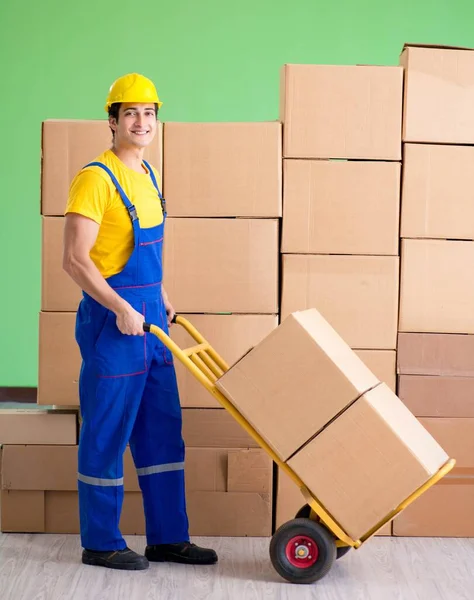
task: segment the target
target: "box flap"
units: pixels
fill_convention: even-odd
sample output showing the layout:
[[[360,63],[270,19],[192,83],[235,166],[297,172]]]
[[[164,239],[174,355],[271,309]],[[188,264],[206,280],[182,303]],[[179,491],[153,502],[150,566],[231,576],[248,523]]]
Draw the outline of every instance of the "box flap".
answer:
[[[466,50],[470,51],[474,50],[474,48],[469,47],[457,46],[453,46],[438,44],[433,44],[411,43],[405,43],[402,52],[411,47],[416,48],[438,49],[457,50]]]

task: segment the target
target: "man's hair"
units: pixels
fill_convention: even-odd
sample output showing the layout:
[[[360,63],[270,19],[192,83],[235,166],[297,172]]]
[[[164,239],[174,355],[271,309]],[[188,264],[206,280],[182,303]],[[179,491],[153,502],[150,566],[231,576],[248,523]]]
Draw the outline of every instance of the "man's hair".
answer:
[[[109,107],[108,112],[108,116],[114,118],[118,123],[120,107],[122,103],[114,103]],[[155,109],[156,117],[158,120],[158,105],[159,104],[155,103]],[[115,133],[111,127],[112,135],[114,138]]]

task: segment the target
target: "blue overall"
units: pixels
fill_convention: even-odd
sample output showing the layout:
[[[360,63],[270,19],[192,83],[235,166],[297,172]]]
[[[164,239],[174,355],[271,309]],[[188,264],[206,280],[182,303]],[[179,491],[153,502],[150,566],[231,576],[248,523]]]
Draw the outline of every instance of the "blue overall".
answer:
[[[151,545],[189,541],[185,496],[184,469],[185,446],[182,437],[182,417],[172,353],[153,335],[148,332],[142,336],[123,335],[116,326],[116,315],[84,292],[77,314],[76,337],[82,356],[79,390],[82,425],[79,443],[78,478],[81,537],[82,546],[87,549],[100,551],[125,549],[126,545],[119,528],[124,493],[123,480],[123,454],[129,442],[142,492],[145,515],[147,543]],[[142,229],[135,209],[110,169],[101,163],[90,163],[108,172],[128,211],[133,224],[134,248],[123,270],[107,279],[108,284],[149,322],[159,326],[168,333],[167,317],[162,294],[162,244],[166,214],[163,199],[151,167],[144,161],[163,206],[163,224],[150,228]]]

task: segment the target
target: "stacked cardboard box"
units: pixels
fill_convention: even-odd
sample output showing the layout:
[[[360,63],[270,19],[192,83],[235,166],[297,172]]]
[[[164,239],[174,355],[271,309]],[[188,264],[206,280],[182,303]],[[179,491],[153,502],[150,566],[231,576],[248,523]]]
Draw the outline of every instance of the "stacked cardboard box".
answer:
[[[472,166],[474,157],[474,118],[472,107],[474,96],[474,51],[443,47],[405,46],[400,61],[406,68],[403,129],[404,151],[401,214],[401,271],[399,340],[398,355],[399,395],[414,413],[458,461],[454,473],[407,511],[394,526],[395,535],[450,536],[474,536],[473,504],[474,500],[474,447],[472,443],[474,408],[473,396],[474,388],[474,312],[474,282],[471,273],[474,256],[474,183]]]
[[[315,307],[380,378],[395,391],[395,357],[398,311],[399,276],[399,214],[403,69],[399,67],[296,65],[284,65],[282,73],[281,98],[281,117],[283,124],[284,185],[282,235],[282,320],[294,311]],[[301,501],[300,493],[281,475],[277,503],[277,525],[293,516]]]
[[[10,408],[0,410],[0,470],[1,476],[0,513],[0,531],[34,531],[31,516],[31,507],[24,503],[25,497],[17,497],[16,492],[12,489],[8,478],[7,460],[13,448],[25,448],[27,444],[33,454],[46,447],[51,448],[60,453],[77,447],[78,433],[77,411],[73,409],[56,409],[36,406],[27,408]],[[16,466],[16,476],[21,480],[27,477],[35,467],[26,460]],[[34,510],[42,510],[39,501],[37,506],[33,506]],[[30,499],[37,502],[41,499],[36,495]],[[50,469],[50,465],[45,463],[42,468]]]
[[[164,285],[177,312],[188,317],[223,357],[232,363],[259,341],[277,325],[279,308],[278,297],[279,266],[278,259],[279,221],[282,209],[281,170],[281,124],[276,122],[260,123],[179,123],[167,122],[164,126],[164,194],[167,202],[168,216],[164,250]],[[220,406],[182,365],[177,364],[181,400],[183,407],[216,407]],[[172,338],[181,346],[191,345],[192,341],[182,329],[173,327]]]
[[[278,257],[279,225],[282,210],[281,161],[281,124],[276,122],[256,123],[179,123],[167,122],[164,126],[164,193],[167,203],[168,217],[164,251],[164,286],[177,312],[188,318],[229,364],[233,363],[260,341],[278,325],[279,302],[278,293],[279,271]],[[196,409],[215,412],[224,411],[220,405],[181,363],[175,361],[181,401],[185,418],[190,418]],[[181,348],[195,344],[182,327],[172,327],[171,337]],[[265,517],[253,531],[254,535],[271,533],[272,519],[272,506],[270,501]],[[202,435],[211,447],[215,445],[214,432],[203,430]],[[265,463],[268,474],[272,479],[272,462],[266,455]],[[236,520],[236,532],[240,528]]]
[[[280,123],[244,124],[170,124],[166,126],[165,187],[168,212],[165,241],[165,287],[177,311],[185,314],[229,362],[235,361],[278,325],[278,245],[281,210],[281,127]],[[270,535],[272,523],[272,461],[240,428],[199,383],[178,363],[178,380],[183,408],[184,436],[187,447],[186,474],[191,533],[203,535]],[[40,404],[77,406],[80,357],[74,334],[76,311],[82,292],[62,270],[63,216],[70,180],[81,167],[110,145],[110,133],[106,122],[49,121],[44,124],[42,190],[43,246],[42,308],[40,316],[40,358],[38,400]],[[35,471],[35,477],[19,479],[9,475],[33,460],[34,449],[11,448],[5,455],[4,485],[11,489],[10,500],[4,503],[7,517],[18,493],[26,508],[38,496],[42,501],[35,513],[35,531],[76,532],[78,528],[75,457],[78,449],[45,448],[41,450],[48,455],[48,467]],[[143,533],[143,514],[136,479],[132,477],[131,458],[127,455],[126,498],[122,525],[126,533]],[[162,172],[162,129],[160,124],[156,140],[144,156]],[[194,344],[182,328],[171,329],[173,339],[182,347]],[[14,526],[21,527],[21,518]]]

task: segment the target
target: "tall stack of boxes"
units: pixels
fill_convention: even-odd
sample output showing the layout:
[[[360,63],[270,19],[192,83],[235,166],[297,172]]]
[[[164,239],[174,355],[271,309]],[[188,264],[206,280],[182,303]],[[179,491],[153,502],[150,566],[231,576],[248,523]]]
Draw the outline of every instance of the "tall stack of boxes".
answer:
[[[73,409],[54,409],[38,406],[26,408],[0,410],[1,475],[0,524],[0,531],[42,532],[46,531],[47,507],[45,479],[54,475],[54,466],[47,460],[33,464],[28,460],[31,455],[45,457],[45,453],[56,457],[77,447],[77,411]],[[36,479],[36,486],[28,486],[28,480]]]
[[[164,191],[168,214],[164,246],[164,287],[177,312],[190,320],[226,361],[232,364],[277,327],[279,312],[279,262],[278,247],[282,206],[281,161],[281,124],[277,122],[251,123],[183,123],[165,122],[164,127]],[[254,443],[245,434],[240,460],[235,463],[235,450],[231,461],[229,445],[233,439],[219,435],[221,447],[216,450],[215,428],[206,428],[206,422],[227,424],[231,417],[180,362],[175,360],[184,420],[199,432],[202,462],[188,468],[204,470],[208,460],[222,467],[222,479],[227,471],[227,487],[222,487],[222,493],[204,497],[200,508],[209,507],[207,532],[211,534],[232,535],[270,535],[272,530],[273,468],[271,458],[262,449],[242,450]],[[171,328],[171,337],[182,348],[196,344],[182,327]],[[247,481],[233,489],[232,482],[241,473],[246,473]],[[228,461],[217,461],[217,453],[228,456]],[[191,525],[199,515],[190,513]],[[188,439],[188,454],[194,450]]]
[[[294,311],[315,307],[378,377],[395,391],[395,356],[397,332],[399,281],[399,224],[403,71],[402,67],[294,65],[284,65],[281,79],[281,119],[283,123],[284,185],[282,232],[282,320]],[[301,494],[285,475],[279,474],[276,525],[293,517],[302,503]]]
[[[405,87],[403,132],[404,148],[401,217],[401,273],[398,365],[400,397],[448,452],[458,459],[455,472],[404,513],[394,524],[394,534],[402,536],[474,536],[474,365],[474,280],[472,273],[474,262],[474,117],[474,51],[443,47],[405,46],[400,61],[405,68]]]

